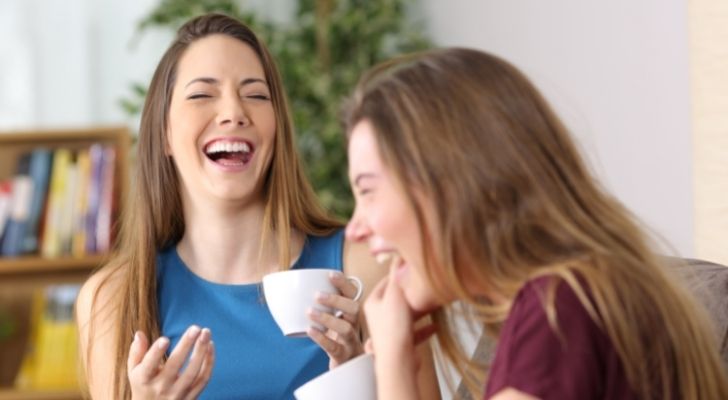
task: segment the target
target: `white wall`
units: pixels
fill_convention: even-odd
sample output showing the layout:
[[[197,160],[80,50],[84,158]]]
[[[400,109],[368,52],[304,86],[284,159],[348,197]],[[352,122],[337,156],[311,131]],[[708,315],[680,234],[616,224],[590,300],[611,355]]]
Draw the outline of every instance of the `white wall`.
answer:
[[[691,83],[692,93],[695,194],[695,236],[696,256],[728,265],[728,193],[728,1],[693,0],[689,3],[691,50]]]
[[[0,130],[23,129],[42,127],[65,127],[130,122],[117,104],[120,98],[129,94],[128,85],[133,81],[148,81],[155,65],[169,39],[158,34],[150,33],[132,47],[132,38],[136,23],[156,2],[155,0],[131,0],[122,2],[111,0],[1,0],[0,5],[0,72],[0,79],[3,89],[0,93]]]
[[[174,35],[171,31],[148,30],[141,35],[136,34],[137,24],[160,0],[0,0],[0,112],[0,131],[41,127],[71,127],[98,124],[126,124],[135,131],[139,122],[125,114],[119,105],[120,98],[130,97],[132,82],[148,84],[158,61]],[[294,3],[290,0],[247,0],[240,3],[245,6],[252,7],[268,18],[284,23],[292,15]]]
[[[687,2],[683,0],[614,0],[610,1],[582,0],[543,1],[539,0],[482,1],[474,0],[424,0],[431,31],[438,44],[474,47],[490,51],[507,59],[526,72],[550,100],[580,142],[597,174],[608,189],[655,231],[669,241],[681,255],[693,255],[693,191],[688,62]]]

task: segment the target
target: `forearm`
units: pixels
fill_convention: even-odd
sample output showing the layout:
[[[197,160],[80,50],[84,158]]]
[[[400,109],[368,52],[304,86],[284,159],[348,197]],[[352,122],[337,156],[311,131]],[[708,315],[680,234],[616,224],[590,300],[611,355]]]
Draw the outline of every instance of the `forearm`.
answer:
[[[375,365],[377,380],[377,384],[378,400],[418,400],[420,399],[414,359],[410,356],[404,357],[397,357],[393,356],[385,357],[379,357],[375,356]]]

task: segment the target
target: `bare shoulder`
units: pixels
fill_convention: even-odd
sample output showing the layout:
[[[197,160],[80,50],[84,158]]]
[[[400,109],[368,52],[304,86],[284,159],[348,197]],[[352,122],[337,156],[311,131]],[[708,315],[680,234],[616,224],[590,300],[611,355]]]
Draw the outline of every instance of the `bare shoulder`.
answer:
[[[369,251],[366,244],[346,241],[344,245],[344,253],[343,268],[346,275],[352,275],[361,279],[364,285],[364,294],[363,299],[365,299],[378,282],[387,275],[387,269],[384,265],[379,265]]]
[[[95,273],[83,284],[76,301],[76,322],[78,327],[80,352],[85,380],[92,398],[113,398],[111,391],[113,381],[112,377],[116,354],[116,334],[114,330],[117,307],[115,303],[121,285],[120,268],[113,269],[105,267]]]
[[[76,302],[76,320],[79,328],[84,329],[90,323],[92,318],[96,320],[103,316],[109,314],[105,313],[98,314],[98,310],[103,308],[112,307],[113,295],[118,293],[121,281],[120,276],[120,270],[104,267],[90,276],[84,283],[79,292]]]

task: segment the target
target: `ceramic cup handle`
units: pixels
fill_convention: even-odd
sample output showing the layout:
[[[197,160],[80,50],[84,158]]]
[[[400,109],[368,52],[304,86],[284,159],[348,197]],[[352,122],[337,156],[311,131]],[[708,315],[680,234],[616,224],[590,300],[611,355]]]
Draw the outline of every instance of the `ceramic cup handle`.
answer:
[[[353,276],[349,276],[351,277],[347,277],[347,280],[352,283],[357,287],[357,291],[355,295],[352,300],[357,301],[361,299],[363,292],[363,284],[361,280],[357,277]],[[340,318],[342,317],[344,313],[340,310],[336,310],[334,314],[335,317]]]

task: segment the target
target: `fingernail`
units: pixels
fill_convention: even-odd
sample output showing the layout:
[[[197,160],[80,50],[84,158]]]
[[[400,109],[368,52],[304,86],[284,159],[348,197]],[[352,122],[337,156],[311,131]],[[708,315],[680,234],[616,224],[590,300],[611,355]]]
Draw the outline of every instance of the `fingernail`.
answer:
[[[337,279],[337,280],[342,278],[342,274],[339,272],[330,272],[329,275],[332,279]]]
[[[132,343],[137,342],[135,341],[139,340],[139,332],[137,331],[138,332],[134,332],[133,337]]]
[[[204,343],[205,342],[210,341],[211,335],[211,331],[207,328],[203,328],[205,329],[202,329],[199,339],[200,341]]]
[[[321,300],[328,299],[330,296],[330,294],[326,292],[317,292],[316,297],[316,298]]]
[[[321,313],[320,311],[314,308],[309,308],[308,311],[309,315],[315,316],[319,316]]]
[[[160,337],[157,341],[157,345],[159,349],[164,350],[169,344],[169,339],[165,337]]]
[[[187,334],[190,338],[194,338],[195,337],[200,333],[200,329],[198,326],[194,325],[193,325],[189,328],[188,329]]]

